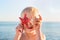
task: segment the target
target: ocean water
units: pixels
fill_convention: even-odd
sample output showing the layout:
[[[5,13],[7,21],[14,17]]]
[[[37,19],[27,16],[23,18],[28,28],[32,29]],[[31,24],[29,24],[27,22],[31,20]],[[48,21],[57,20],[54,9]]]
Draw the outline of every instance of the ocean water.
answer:
[[[42,25],[42,31],[45,35],[46,36],[46,40],[60,40],[60,22],[43,22]],[[13,40],[15,35],[15,29],[18,24],[18,22],[0,22],[0,40]]]

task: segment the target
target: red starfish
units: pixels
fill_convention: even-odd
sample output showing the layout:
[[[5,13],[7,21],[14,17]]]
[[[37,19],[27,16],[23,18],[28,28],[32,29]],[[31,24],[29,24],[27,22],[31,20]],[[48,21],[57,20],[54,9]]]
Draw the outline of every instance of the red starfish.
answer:
[[[29,17],[28,19],[26,14],[25,13],[24,18],[19,17],[19,18],[24,26],[24,24],[28,27],[26,28],[30,28],[28,26],[28,22],[30,21]],[[24,28],[24,27],[23,26],[23,28]]]

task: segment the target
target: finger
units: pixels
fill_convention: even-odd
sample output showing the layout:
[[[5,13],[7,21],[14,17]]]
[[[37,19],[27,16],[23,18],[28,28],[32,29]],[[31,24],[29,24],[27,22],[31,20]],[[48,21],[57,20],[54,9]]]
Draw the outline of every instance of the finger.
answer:
[[[21,26],[19,30],[21,32],[23,32],[23,25],[19,25]]]
[[[23,30],[23,29],[21,24],[19,24],[16,28],[17,31],[22,32]]]
[[[35,17],[35,22],[40,22],[40,19]]]
[[[35,27],[39,27],[40,25],[40,19],[35,17],[34,27],[35,25]]]
[[[39,19],[42,20],[42,18],[39,14]]]

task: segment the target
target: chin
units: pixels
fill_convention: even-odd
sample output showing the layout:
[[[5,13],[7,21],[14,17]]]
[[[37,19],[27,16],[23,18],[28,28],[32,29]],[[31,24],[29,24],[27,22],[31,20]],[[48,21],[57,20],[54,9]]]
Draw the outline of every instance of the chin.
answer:
[[[32,30],[34,31],[27,31],[26,33],[35,35],[36,34],[36,30]]]

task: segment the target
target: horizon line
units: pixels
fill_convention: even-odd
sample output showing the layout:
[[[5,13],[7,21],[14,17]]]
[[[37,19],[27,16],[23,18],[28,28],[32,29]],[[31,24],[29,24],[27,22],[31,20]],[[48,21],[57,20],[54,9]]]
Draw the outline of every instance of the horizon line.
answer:
[[[0,21],[1,22],[20,22],[18,21]],[[60,22],[60,21],[41,21],[44,22]]]

